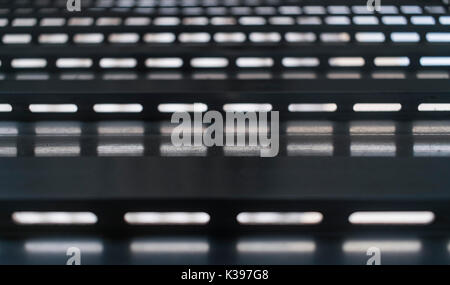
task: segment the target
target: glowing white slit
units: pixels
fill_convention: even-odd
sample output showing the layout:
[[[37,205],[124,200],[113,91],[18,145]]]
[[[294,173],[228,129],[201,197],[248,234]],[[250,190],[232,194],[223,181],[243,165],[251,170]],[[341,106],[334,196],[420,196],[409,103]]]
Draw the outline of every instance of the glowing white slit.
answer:
[[[12,109],[12,105],[8,104],[0,104],[0,112],[11,112],[13,108]]]
[[[237,103],[233,104],[225,104],[222,109],[226,112],[269,112],[273,109],[271,104],[261,104],[241,103]]]
[[[204,212],[129,212],[124,215],[124,219],[128,224],[135,225],[202,225],[207,224],[210,220],[210,215]]]
[[[84,34],[76,34],[73,39],[75,43],[80,44],[97,44],[103,42],[104,38],[104,35],[100,33],[88,33]]]
[[[192,253],[196,254],[203,253],[207,253],[209,250],[209,244],[206,242],[192,242],[170,241],[165,242],[151,241],[136,241],[131,244],[130,248],[131,252],[139,254],[140,253],[158,253],[187,254]]]
[[[314,57],[305,57],[301,58],[285,57],[287,58],[283,58],[282,61],[283,66],[288,67],[314,67],[319,65],[320,63],[319,59]]]
[[[423,103],[418,106],[418,110],[421,111],[450,111],[450,103]]]
[[[414,32],[393,32],[391,35],[391,40],[394,42],[416,42],[420,41],[420,36],[418,33]]]
[[[26,44],[31,42],[32,36],[29,34],[5,34],[2,38],[2,42],[5,44]]]
[[[139,156],[143,154],[144,150],[144,145],[140,144],[124,144],[106,143],[102,143],[97,146],[97,152],[99,156]]]
[[[46,44],[63,44],[67,42],[68,40],[68,35],[66,34],[41,34],[39,37],[39,43]]]
[[[427,41],[430,42],[450,42],[450,33],[427,33],[426,36]]]
[[[63,145],[64,144],[58,145],[39,144],[35,146],[34,151],[35,155],[40,157],[53,156],[76,156],[80,155],[80,150],[81,152],[80,146],[71,144]]]
[[[315,242],[311,241],[270,241],[242,241],[238,242],[237,247],[238,252],[243,253],[304,253],[311,253],[315,251],[316,247]]]
[[[100,61],[100,67],[105,68],[134,68],[137,64],[137,63],[136,59],[132,58],[102,58]]]
[[[195,68],[223,68],[228,66],[228,59],[224,58],[193,58],[191,61],[191,66]]]
[[[88,225],[97,223],[97,216],[91,212],[15,212],[12,214],[12,218],[15,223],[21,225]]]
[[[114,43],[137,43],[139,40],[139,34],[135,33],[114,33],[109,36],[109,42]]]
[[[450,66],[450,57],[421,57],[420,60],[420,64],[423,66]]]
[[[200,103],[196,103],[192,104],[159,104],[158,107],[158,111],[164,113],[185,112],[206,112],[208,108],[206,104]]]
[[[329,61],[330,66],[343,67],[355,67],[364,66],[365,62],[364,58],[360,57],[332,57],[334,58],[330,58]]]
[[[23,58],[19,59],[13,59],[11,62],[11,66],[14,68],[43,68],[47,66],[47,61],[46,59],[36,58]]]
[[[397,103],[358,103],[353,105],[353,110],[356,112],[396,112],[401,110],[401,104]]]
[[[412,240],[360,240],[348,240],[343,245],[343,251],[347,253],[366,253],[369,248],[374,247],[379,248],[381,252],[394,253],[413,253],[421,251],[422,245],[420,241]]]
[[[407,57],[376,57],[374,60],[375,65],[378,66],[409,66],[410,62],[409,58]]]
[[[322,222],[323,216],[320,212],[241,212],[236,217],[237,221],[241,224],[248,225],[307,225],[318,224]]]
[[[29,106],[29,110],[34,113],[73,113],[77,112],[78,108],[77,105],[73,104],[30,104]]]
[[[236,61],[236,65],[239,67],[245,68],[264,67],[269,67],[273,66],[274,63],[272,58],[252,58],[248,57],[250,58],[238,58]]]
[[[138,113],[142,112],[143,108],[144,107],[140,104],[95,104],[93,107],[94,111],[98,113]]]
[[[326,103],[322,104],[318,103],[314,103],[310,104],[290,104],[287,109],[291,112],[335,112],[337,109],[337,105],[333,103]]]
[[[35,240],[37,241],[27,241],[25,244],[25,250],[30,253],[34,253],[51,254],[51,253],[58,254],[66,254],[67,250],[72,247],[79,248],[83,253],[92,254],[101,253],[103,250],[103,245],[101,242],[79,241],[73,240],[75,241],[44,241],[46,240],[41,241]]]
[[[146,67],[153,68],[178,68],[182,66],[184,61],[180,58],[148,58],[145,63]]]
[[[349,222],[353,224],[381,225],[385,224],[400,225],[424,225],[429,224],[433,222],[435,217],[434,213],[429,211],[361,211],[352,213],[349,217]]]
[[[59,68],[89,68],[91,67],[93,63],[92,59],[86,58],[61,58],[56,61],[56,66]]]

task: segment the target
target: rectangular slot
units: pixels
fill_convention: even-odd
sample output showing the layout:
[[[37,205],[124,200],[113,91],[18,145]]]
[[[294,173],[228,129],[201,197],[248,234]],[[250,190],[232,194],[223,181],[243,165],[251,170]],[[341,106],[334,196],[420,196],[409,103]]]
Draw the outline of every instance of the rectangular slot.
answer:
[[[241,57],[236,60],[236,64],[238,67],[245,68],[272,67],[274,63],[272,58],[266,58],[268,57],[262,58],[253,58],[249,57],[247,58]]]
[[[401,110],[401,104],[397,103],[358,103],[353,105],[353,110],[356,112],[397,112]]]
[[[196,254],[207,253],[209,250],[209,245],[207,242],[199,241],[161,241],[143,240],[141,241],[136,241],[131,243],[130,248],[131,252],[135,254],[155,253],[174,254]]]
[[[407,57],[376,57],[374,60],[375,65],[380,67],[391,66],[409,66],[410,62],[409,58]]]
[[[237,215],[236,219],[240,224],[245,225],[309,225],[318,224],[322,222],[323,216],[320,212],[242,212]]]
[[[365,62],[364,58],[360,57],[334,57],[329,59],[329,64],[330,66],[341,67],[357,67],[364,66]]]
[[[97,146],[97,152],[99,156],[141,156],[144,152],[144,146],[143,144],[133,143],[122,144],[118,143],[102,143]]]
[[[77,112],[78,108],[77,105],[73,104],[30,104],[29,106],[29,110],[33,113],[73,113]]]
[[[373,247],[378,248],[381,252],[392,253],[412,253],[420,251],[422,247],[421,242],[417,240],[350,240],[343,243],[343,251],[347,253],[366,253],[369,249]]]
[[[291,57],[287,57],[282,59],[282,65],[285,67],[315,67],[319,65],[320,63],[319,59],[315,57],[305,57],[299,58]]]
[[[421,111],[450,111],[450,103],[423,103],[418,106],[418,110]]]
[[[218,58],[193,58],[191,61],[191,66],[195,68],[224,68],[228,66],[228,59],[224,58]]]
[[[33,239],[25,242],[25,250],[27,253],[48,254],[60,254],[65,255],[68,249],[72,247],[76,247],[80,249],[83,253],[90,254],[98,254],[103,252],[103,244],[101,241],[89,240],[82,240],[84,239],[76,240],[66,240],[40,239]]]
[[[135,225],[204,225],[210,222],[210,215],[204,212],[129,212],[124,215],[124,219],[128,224]]]
[[[287,109],[291,112],[335,112],[337,109],[337,105],[333,103],[326,103],[318,104],[320,103],[316,103],[312,104],[290,104]]]
[[[89,225],[96,224],[98,219],[94,213],[90,212],[31,212],[27,212],[14,212],[12,215],[13,222],[20,225]]]
[[[144,107],[140,104],[96,104],[92,107],[96,113],[138,113],[142,112],[143,108]]]
[[[429,224],[433,222],[435,217],[434,213],[430,211],[361,211],[352,213],[349,217],[349,221],[351,224],[370,225],[425,225]]]
[[[11,62],[11,66],[14,68],[20,69],[27,68],[43,68],[47,66],[47,61],[46,59],[36,58],[20,58],[16,59],[13,59]]]
[[[237,251],[241,253],[260,253],[264,254],[271,253],[277,254],[285,253],[289,254],[296,253],[313,253],[316,249],[316,245],[314,241],[303,240],[295,241],[290,240],[286,241],[270,240],[263,240],[259,241],[255,240],[256,241],[239,241],[237,245]]]
[[[206,112],[208,108],[206,104],[201,103],[185,104],[178,104],[174,103],[172,104],[168,103],[170,104],[159,104],[158,107],[158,111],[162,113],[186,112]]]
[[[102,58],[99,64],[101,68],[132,68],[136,67],[137,63],[136,59],[132,58]]]
[[[2,38],[2,42],[5,44],[27,44],[31,42],[32,36],[29,34],[4,34]]]
[[[8,104],[0,104],[0,112],[11,112],[12,110],[12,105]]]
[[[92,65],[93,64],[92,59],[86,58],[61,58],[56,61],[56,66],[59,68],[90,68]]]
[[[180,58],[148,58],[145,62],[146,67],[153,68],[178,68],[182,66],[184,61]]]
[[[420,64],[423,66],[450,66],[450,57],[421,57],[420,60]]]
[[[269,112],[273,109],[271,104],[261,104],[241,103],[236,103],[232,104],[225,104],[222,109],[226,112]]]

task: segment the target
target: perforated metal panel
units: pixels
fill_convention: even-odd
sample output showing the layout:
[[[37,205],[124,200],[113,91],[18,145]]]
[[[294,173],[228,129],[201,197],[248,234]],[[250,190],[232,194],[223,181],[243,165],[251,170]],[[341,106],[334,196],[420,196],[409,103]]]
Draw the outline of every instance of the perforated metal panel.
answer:
[[[0,102],[12,106],[12,112],[0,115],[4,118],[34,119],[39,118],[135,118],[162,119],[170,116],[157,110],[160,103],[204,103],[210,109],[221,110],[225,103],[260,103],[271,104],[273,109],[281,112],[282,118],[315,117],[375,117],[445,116],[446,111],[435,112],[423,110],[447,110],[448,106],[425,105],[418,113],[418,106],[423,103],[448,103],[450,54],[448,25],[449,19],[448,5],[440,1],[383,1],[381,12],[368,12],[365,1],[229,1],[82,1],[82,12],[69,12],[65,10],[66,1],[2,1],[0,12],[0,71],[1,75]],[[397,104],[381,114],[354,112],[356,103],[378,103]],[[29,112],[29,104],[51,104],[74,104],[56,114]],[[136,108],[121,108],[122,114],[97,113],[93,106],[99,103],[138,104]],[[305,103],[329,104],[303,108],[293,105]]]
[[[450,14],[448,1],[383,0],[381,12],[368,12],[365,0],[295,1],[283,0],[160,0],[82,0],[82,12],[66,12],[66,1],[0,0],[0,219],[1,238],[0,263],[34,263],[59,261],[47,251],[78,244],[87,248],[88,263],[359,263],[368,239],[382,246],[406,248],[407,255],[388,253],[387,263],[448,263],[449,191],[450,124],[447,120],[450,110]],[[277,158],[261,159],[258,147],[175,147],[169,142],[172,126],[162,120],[169,118],[177,103],[188,111],[225,110],[227,104],[258,104],[261,109],[280,111],[280,150]],[[388,212],[392,221],[400,211],[412,222],[369,225],[352,221],[351,214],[362,211]],[[187,258],[174,260],[168,253],[173,247],[190,250]],[[294,218],[302,222],[297,224],[287,223]]]

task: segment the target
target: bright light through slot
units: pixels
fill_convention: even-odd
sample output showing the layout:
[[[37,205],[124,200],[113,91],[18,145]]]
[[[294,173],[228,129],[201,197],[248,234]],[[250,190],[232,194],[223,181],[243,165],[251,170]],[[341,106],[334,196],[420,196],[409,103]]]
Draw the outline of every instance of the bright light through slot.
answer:
[[[210,220],[210,215],[204,212],[129,212],[124,215],[124,219],[128,224],[135,225],[202,225],[207,224]]]
[[[392,224],[395,225],[425,225],[429,224],[433,222],[435,217],[434,213],[429,211],[393,211],[389,212],[379,211],[363,211],[352,213],[349,217],[349,222],[353,224],[382,225]]]
[[[170,104],[159,104],[158,107],[158,111],[162,113],[187,112],[206,112],[208,108],[206,104],[201,103],[187,104],[172,104],[168,103]]]
[[[356,112],[397,112],[401,110],[401,104],[395,103],[358,103],[353,106],[353,110]]]
[[[323,215],[319,212],[242,212],[237,215],[237,220],[240,224],[249,225],[303,225],[318,224],[323,220]]]
[[[90,212],[15,212],[12,214],[12,218],[15,223],[21,225],[89,225],[97,223],[97,217],[94,213]]]
[[[290,104],[287,109],[291,112],[335,112],[337,109],[337,105],[333,103],[327,103],[323,104]]]
[[[277,254],[278,253],[310,253],[315,252],[316,246],[314,241],[286,241],[263,240],[259,241],[242,241],[238,242],[237,247],[238,252],[243,253],[260,253],[264,254],[271,253]]]
[[[242,103],[244,104],[225,104],[222,109],[226,112],[269,112],[273,109],[271,104],[248,104]]]
[[[144,107],[140,104],[95,104],[93,108],[96,113],[138,113],[142,112],[143,108]]]
[[[423,103],[418,106],[418,110],[422,112],[423,111],[450,111],[450,104],[448,103]]]
[[[78,108],[77,105],[73,104],[30,104],[29,107],[30,111],[34,113],[73,113],[77,112]]]

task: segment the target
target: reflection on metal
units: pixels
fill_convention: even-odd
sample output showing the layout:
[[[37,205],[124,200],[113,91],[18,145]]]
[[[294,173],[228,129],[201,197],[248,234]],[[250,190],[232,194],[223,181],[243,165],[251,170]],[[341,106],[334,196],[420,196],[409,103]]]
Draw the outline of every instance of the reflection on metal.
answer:
[[[376,141],[372,142],[368,141],[356,142],[352,141],[350,148],[351,152],[351,156],[381,156],[379,157],[396,156],[396,146],[394,142],[378,142]]]
[[[414,135],[429,134],[450,134],[450,121],[415,121],[414,123],[413,121],[413,126],[412,131]]]
[[[64,256],[68,248],[72,247],[76,247],[80,249],[82,253],[91,254],[97,254],[103,252],[103,243],[99,241],[75,240],[64,240],[42,239],[36,240],[30,240],[26,241],[24,246],[26,251],[29,253],[50,254],[61,254]]]
[[[256,240],[243,240],[238,242],[237,247],[237,251],[241,253],[250,253],[254,254],[263,253],[283,254],[306,253],[313,253],[316,249],[316,245],[314,241],[306,240],[283,240],[260,239]]]
[[[80,155],[80,146],[72,144],[37,144],[34,149],[34,152],[36,156],[76,156]]]
[[[262,148],[261,146],[225,146],[223,147],[224,155],[227,156],[260,156]]]
[[[100,143],[97,147],[97,152],[99,156],[108,156],[125,155],[123,156],[129,155],[131,156],[142,155],[144,151],[144,145],[140,144],[136,144],[130,143],[131,144],[113,143]]]
[[[332,122],[324,121],[292,121],[287,123],[286,130],[287,134],[291,134],[293,135],[300,134],[305,135],[309,134],[320,135],[329,135],[333,133],[333,124]]]
[[[414,156],[426,156],[424,157],[440,156],[444,157],[445,156],[450,156],[450,142],[434,142],[431,140],[428,142],[415,142],[413,148]]]
[[[208,253],[209,249],[209,243],[205,241],[199,240],[189,240],[185,241],[181,238],[174,241],[167,241],[150,239],[146,240],[144,239],[137,241],[133,241],[130,245],[130,249],[132,253],[137,254],[153,253],[160,254],[201,254]]]
[[[160,147],[160,152],[162,156],[206,156],[207,154],[207,147],[203,146],[184,146],[178,147],[171,144],[162,144]]]
[[[343,251],[347,253],[365,253],[369,248],[373,247],[380,248],[381,252],[392,253],[415,253],[420,252],[422,248],[422,243],[418,240],[350,240],[343,243]]]
[[[102,122],[98,123],[97,132],[101,135],[139,135],[144,134],[144,127],[142,122],[125,122],[121,121],[115,122],[109,122],[105,121],[107,122]]]
[[[396,126],[394,122],[388,121],[355,121],[350,123],[350,132],[352,135],[355,134],[363,134],[367,135],[374,134],[378,135],[383,134],[393,135],[396,131]]]
[[[332,143],[322,142],[320,141],[318,142],[293,143],[287,144],[287,152],[289,156],[333,156],[334,147]]]

